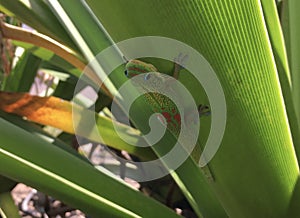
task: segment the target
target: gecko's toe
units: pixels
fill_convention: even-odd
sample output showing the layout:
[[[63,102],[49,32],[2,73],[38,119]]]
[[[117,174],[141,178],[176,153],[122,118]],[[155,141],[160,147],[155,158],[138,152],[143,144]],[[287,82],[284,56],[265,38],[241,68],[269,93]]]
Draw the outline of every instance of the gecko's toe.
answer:
[[[198,112],[200,117],[204,116],[208,116],[212,114],[211,113],[210,108],[206,105],[201,105],[201,103],[198,107]]]

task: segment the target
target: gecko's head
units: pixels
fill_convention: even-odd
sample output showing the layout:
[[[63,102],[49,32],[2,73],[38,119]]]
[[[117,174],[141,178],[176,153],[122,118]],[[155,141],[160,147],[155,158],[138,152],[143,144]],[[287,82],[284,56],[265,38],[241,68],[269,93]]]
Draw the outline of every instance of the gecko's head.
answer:
[[[125,67],[125,75],[129,78],[131,78],[137,75],[143,74],[144,73],[153,72],[157,72],[157,69],[151,64],[150,64],[137,60],[133,59],[135,60],[132,60],[128,61]]]

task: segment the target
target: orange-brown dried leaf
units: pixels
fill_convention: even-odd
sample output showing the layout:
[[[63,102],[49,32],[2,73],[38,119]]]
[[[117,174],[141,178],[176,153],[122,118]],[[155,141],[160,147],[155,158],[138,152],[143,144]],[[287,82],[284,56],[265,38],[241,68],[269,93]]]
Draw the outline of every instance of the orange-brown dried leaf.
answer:
[[[72,105],[70,102],[54,97],[42,97],[29,95],[28,93],[18,93],[4,92],[0,91],[0,109],[4,111],[9,113],[13,113],[24,117],[29,120],[40,124],[52,126],[61,129],[66,132],[70,133],[74,133],[74,130],[72,120]]]

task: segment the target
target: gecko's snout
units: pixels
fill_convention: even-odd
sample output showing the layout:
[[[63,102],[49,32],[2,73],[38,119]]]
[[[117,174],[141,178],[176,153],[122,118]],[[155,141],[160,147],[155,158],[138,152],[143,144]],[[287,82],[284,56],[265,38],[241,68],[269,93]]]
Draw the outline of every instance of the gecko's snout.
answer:
[[[126,70],[125,69],[124,73],[127,78],[128,76],[128,71]]]

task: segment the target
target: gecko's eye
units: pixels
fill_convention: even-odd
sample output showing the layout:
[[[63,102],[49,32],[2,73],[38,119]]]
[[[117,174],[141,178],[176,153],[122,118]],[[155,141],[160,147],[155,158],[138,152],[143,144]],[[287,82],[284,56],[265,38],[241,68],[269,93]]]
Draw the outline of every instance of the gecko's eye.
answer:
[[[149,73],[147,73],[144,78],[145,81],[149,80],[151,76]]]
[[[127,78],[128,76],[128,71],[126,70],[125,69],[124,73]]]

